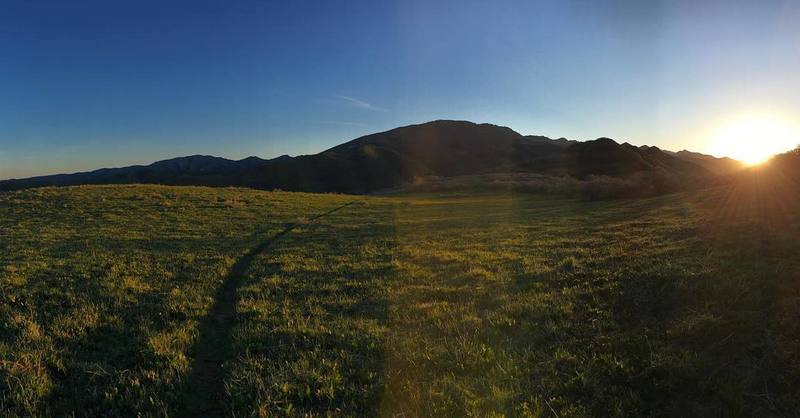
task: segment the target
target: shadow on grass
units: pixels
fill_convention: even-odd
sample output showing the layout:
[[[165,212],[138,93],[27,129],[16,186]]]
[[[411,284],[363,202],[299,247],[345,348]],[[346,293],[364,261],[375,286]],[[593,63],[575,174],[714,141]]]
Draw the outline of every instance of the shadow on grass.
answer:
[[[199,329],[199,337],[192,350],[193,358],[191,368],[186,380],[182,406],[179,416],[225,416],[224,401],[224,385],[225,371],[221,366],[234,357],[232,334],[235,323],[237,292],[244,282],[245,275],[256,256],[265,251],[275,242],[298,226],[298,223],[289,223],[281,231],[249,250],[232,266],[215,296],[215,302],[208,314],[201,322]],[[352,201],[307,219],[309,223],[356,203]]]
[[[118,322],[102,324],[95,328],[91,326],[81,338],[56,340],[63,353],[63,359],[58,362],[47,362],[46,367],[55,384],[44,402],[42,414],[46,416],[83,416],[106,415],[120,416],[152,413],[164,406],[151,398],[149,404],[142,388],[129,384],[129,378],[139,373],[144,366],[156,362],[145,348],[148,342],[144,329],[136,326],[144,322],[149,323],[151,331],[159,332],[164,330],[168,323],[154,319],[162,312],[165,300],[160,292],[149,292],[132,298],[129,305],[117,312]],[[102,301],[109,291],[93,280],[81,280],[76,282],[62,281],[63,289],[73,288],[73,293],[94,301]],[[63,297],[66,289],[49,294],[36,292],[40,300],[54,299],[51,306],[44,305],[46,312],[73,306],[71,301]],[[60,282],[54,282],[51,287],[56,289]],[[62,296],[61,300],[55,300],[54,295]],[[168,393],[156,391],[167,397]],[[158,381],[150,385],[161,385]],[[70,276],[80,276],[76,273]]]

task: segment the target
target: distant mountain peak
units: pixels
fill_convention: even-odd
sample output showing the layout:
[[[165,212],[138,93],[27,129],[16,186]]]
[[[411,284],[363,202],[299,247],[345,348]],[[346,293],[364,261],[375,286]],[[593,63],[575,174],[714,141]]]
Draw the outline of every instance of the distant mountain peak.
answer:
[[[533,135],[523,136],[509,127],[486,123],[441,119],[363,136],[316,154],[293,157],[284,155],[269,160],[253,156],[236,161],[208,155],[193,155],[158,161],[149,165],[96,170],[91,172],[41,177],[0,182],[0,190],[5,190],[52,185],[127,183],[147,183],[250,187],[301,191],[362,193],[391,188],[429,176],[448,177],[480,174],[521,172],[581,178],[593,175],[625,177],[636,173],[654,171],[671,173],[676,176],[705,176],[712,172],[721,173],[735,165],[730,161],[688,152],[669,153],[652,146],[639,147],[604,137],[584,142]]]
[[[600,137],[592,141],[586,141],[589,142],[595,142],[599,143],[610,144],[618,145],[620,144],[616,141],[610,138],[606,137]]]

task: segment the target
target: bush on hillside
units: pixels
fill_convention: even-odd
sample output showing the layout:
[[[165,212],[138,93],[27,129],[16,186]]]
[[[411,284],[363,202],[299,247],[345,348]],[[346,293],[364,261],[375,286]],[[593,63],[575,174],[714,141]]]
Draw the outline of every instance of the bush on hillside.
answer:
[[[640,172],[627,177],[614,177],[602,175],[594,175],[582,180],[564,176],[552,176],[530,173],[496,173],[466,176],[445,177],[433,176],[416,178],[414,182],[404,186],[398,191],[407,192],[429,192],[433,193],[459,191],[508,191],[575,196],[583,200],[594,200],[647,197],[670,193],[698,186],[695,182],[689,179],[664,172]]]
[[[629,198],[648,197],[671,193],[691,187],[692,183],[688,179],[663,172],[640,172],[626,178],[593,175],[581,182],[577,190],[578,196],[585,200],[598,200],[620,198]]]

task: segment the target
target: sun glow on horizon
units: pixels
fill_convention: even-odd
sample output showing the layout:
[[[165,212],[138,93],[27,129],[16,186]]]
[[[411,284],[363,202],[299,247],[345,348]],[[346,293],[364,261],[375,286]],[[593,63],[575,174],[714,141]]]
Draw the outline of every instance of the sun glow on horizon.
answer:
[[[750,166],[761,164],[776,154],[790,150],[800,144],[800,130],[795,123],[783,118],[771,116],[755,115],[739,118],[725,124],[714,133],[711,139],[710,153],[714,155],[731,157]]]

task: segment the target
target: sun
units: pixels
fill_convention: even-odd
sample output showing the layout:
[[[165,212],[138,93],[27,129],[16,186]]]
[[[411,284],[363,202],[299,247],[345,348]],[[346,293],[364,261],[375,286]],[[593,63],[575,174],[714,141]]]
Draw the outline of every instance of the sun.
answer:
[[[712,137],[710,152],[715,155],[731,157],[751,166],[765,162],[774,155],[795,148],[800,142],[800,129],[793,123],[787,119],[773,116],[753,116],[740,117],[722,126]]]

